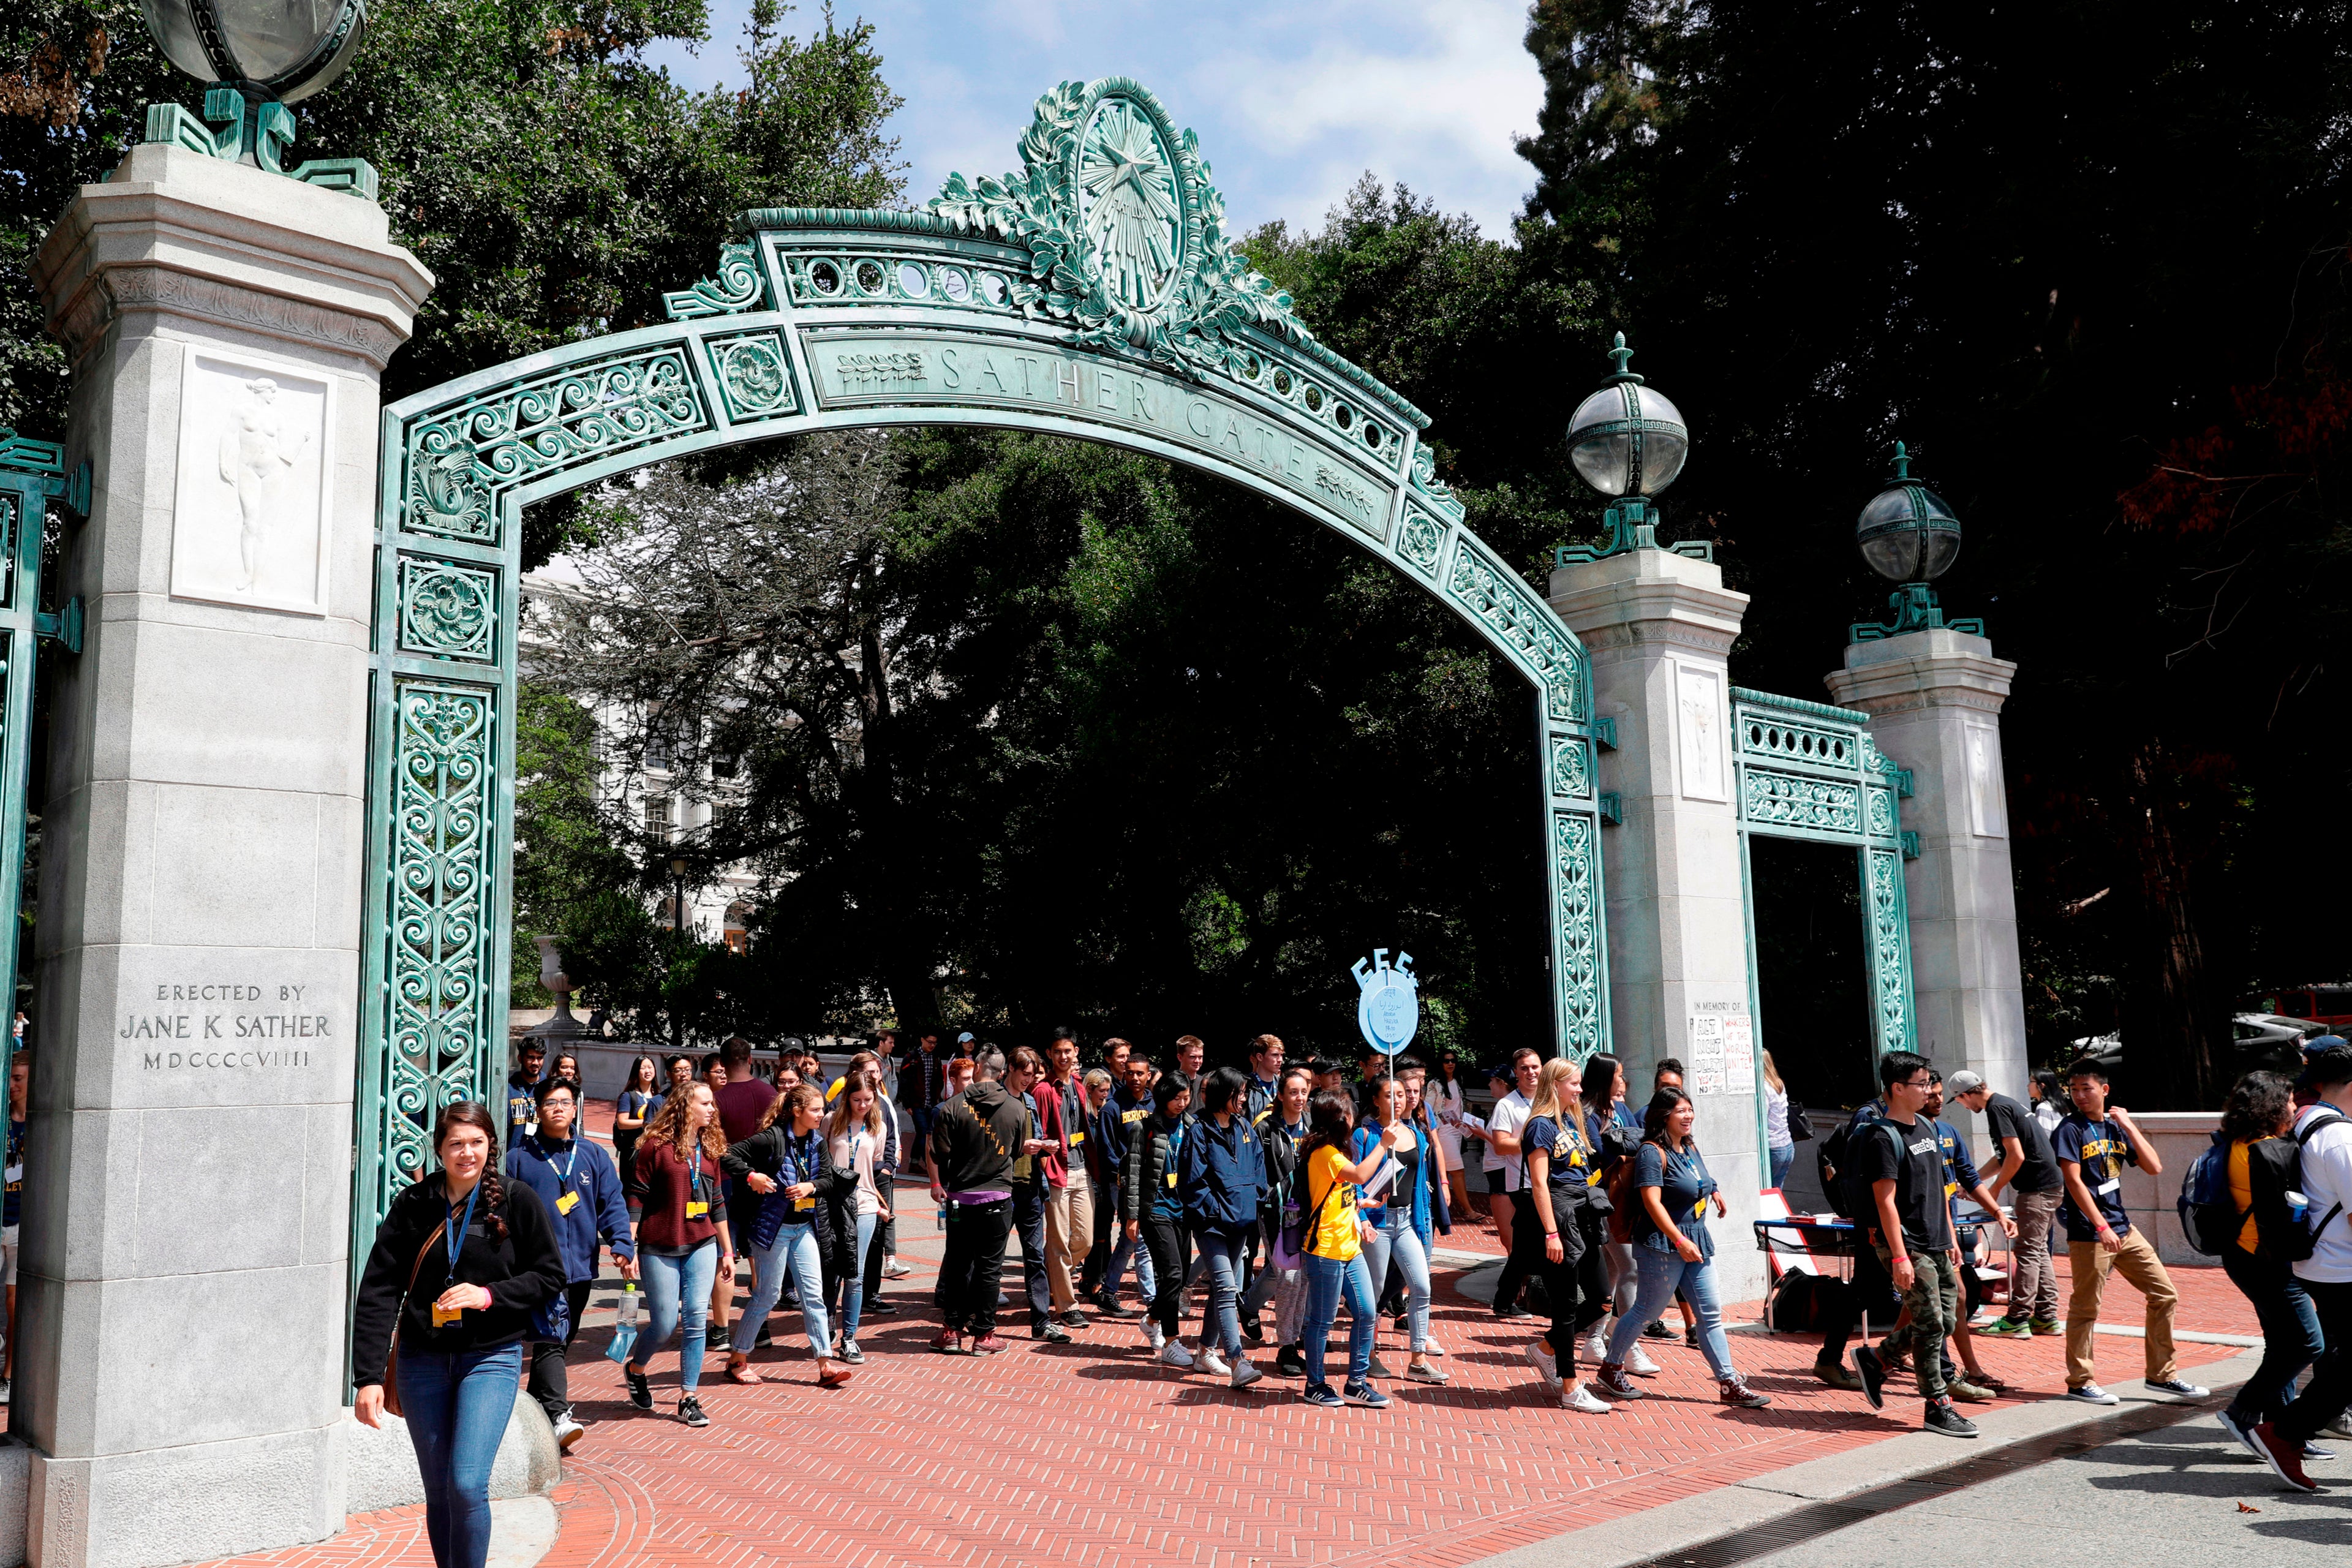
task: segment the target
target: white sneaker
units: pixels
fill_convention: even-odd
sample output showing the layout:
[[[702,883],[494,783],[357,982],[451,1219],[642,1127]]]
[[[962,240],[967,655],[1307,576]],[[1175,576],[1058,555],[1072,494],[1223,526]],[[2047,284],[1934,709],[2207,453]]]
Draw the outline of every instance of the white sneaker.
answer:
[[[1147,1320],[1142,1326],[1142,1331],[1148,1346],[1154,1351],[1160,1351],[1167,1342],[1163,1330],[1156,1321]]]
[[[1264,1378],[1266,1374],[1245,1357],[1235,1360],[1231,1373],[1231,1383],[1233,1387],[1237,1389],[1245,1388]]]
[[[1217,1349],[1211,1347],[1203,1347],[1195,1359],[1200,1369],[1213,1376],[1230,1376],[1233,1372]]]
[[[1559,1403],[1561,1408],[1590,1415],[1612,1415],[1615,1407],[1594,1395],[1590,1389],[1580,1384],[1572,1389],[1563,1389]]]
[[[1171,1340],[1160,1347],[1159,1359],[1164,1364],[1175,1367],[1189,1369],[1195,1365],[1195,1357],[1180,1341]]]
[[[568,1452],[584,1433],[584,1427],[567,1413],[553,1425],[553,1432],[562,1451]]]
[[[886,1260],[881,1271],[883,1278],[893,1279],[901,1279],[908,1277],[913,1273],[911,1267],[893,1257]]]
[[[2120,1403],[2118,1397],[2108,1393],[2097,1384],[2090,1383],[2068,1390],[2066,1397],[2081,1402],[2100,1405],[2113,1405]]]
[[[1659,1374],[1661,1369],[1642,1349],[1637,1342],[1629,1352],[1624,1369],[1633,1375],[1651,1376]]]
[[[1418,1353],[1433,1357],[1444,1357],[1447,1353],[1444,1349],[1432,1339],[1419,1349]]]
[[[1607,1337],[1601,1325],[1595,1325],[1581,1343],[1580,1352],[1587,1361],[1596,1364],[1607,1359]]]
[[[1540,1343],[1531,1342],[1525,1349],[1526,1358],[1543,1381],[1547,1389],[1556,1393],[1562,1388],[1562,1379],[1557,1369],[1554,1358],[1548,1354]]]

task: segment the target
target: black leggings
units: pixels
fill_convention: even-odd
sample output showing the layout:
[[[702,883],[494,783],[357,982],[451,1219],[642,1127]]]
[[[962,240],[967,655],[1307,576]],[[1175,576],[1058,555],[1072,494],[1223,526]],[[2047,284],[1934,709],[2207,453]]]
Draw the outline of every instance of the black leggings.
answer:
[[[1518,1251],[1522,1234],[1528,1237],[1527,1270],[1544,1281],[1551,1321],[1546,1337],[1563,1373],[1573,1365],[1575,1339],[1609,1312],[1611,1295],[1606,1282],[1604,1263],[1605,1221],[1588,1205],[1578,1205],[1570,1215],[1562,1215],[1556,1201],[1555,1218],[1566,1220],[1561,1226],[1562,1262],[1549,1262],[1540,1225],[1532,1223],[1514,1232],[1514,1251]]]

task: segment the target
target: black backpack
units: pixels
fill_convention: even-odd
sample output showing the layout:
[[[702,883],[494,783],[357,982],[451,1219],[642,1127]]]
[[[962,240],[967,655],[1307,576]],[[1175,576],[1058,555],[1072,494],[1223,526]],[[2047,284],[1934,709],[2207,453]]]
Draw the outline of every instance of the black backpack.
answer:
[[[2271,1229],[2263,1227],[2264,1252],[2272,1252],[2283,1261],[2296,1262],[2309,1259],[2320,1233],[2344,1210],[2340,1202],[2305,1227],[2284,1222],[2275,1233],[2281,1239],[2273,1245]],[[2342,1115],[2328,1113],[2313,1117],[2307,1124],[2293,1135],[2295,1152],[2281,1171],[2285,1189],[2301,1192],[2300,1151],[2324,1127],[2347,1121]]]
[[[1874,1114],[1865,1121],[1846,1120],[1817,1145],[1816,1159],[1822,1187],[1832,1209],[1839,1216],[1851,1220],[1866,1220],[1873,1208],[1870,1194],[1861,1183],[1853,1156],[1856,1133],[1871,1128],[1883,1128],[1897,1145],[1897,1171],[1901,1171],[1906,1151],[1897,1131]]]

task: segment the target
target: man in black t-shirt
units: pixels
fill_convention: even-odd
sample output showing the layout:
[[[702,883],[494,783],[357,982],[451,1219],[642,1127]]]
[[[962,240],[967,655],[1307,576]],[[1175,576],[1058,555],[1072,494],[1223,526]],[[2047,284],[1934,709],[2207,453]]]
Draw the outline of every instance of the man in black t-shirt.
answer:
[[[1998,1199],[2005,1186],[2011,1194],[2017,1229],[2011,1293],[2005,1317],[1976,1331],[1998,1337],[2055,1335],[2063,1331],[2057,1317],[2058,1287],[2049,1242],[2065,1191],[2046,1130],[2030,1108],[2010,1097],[1994,1092],[1976,1072],[1955,1072],[1947,1085],[1950,1099],[1987,1117],[1991,1142],[1999,1154],[1998,1167],[1985,1173],[1985,1188]]]
[[[1909,1334],[1921,1352],[1913,1358],[1918,1387],[1926,1403],[1925,1429],[1957,1437],[1975,1437],[1979,1428],[1958,1414],[1946,1388],[1940,1348],[1958,1319],[1959,1299],[1958,1261],[1948,1199],[1945,1192],[1943,1152],[1935,1123],[1922,1113],[1935,1083],[1928,1062],[1916,1053],[1896,1050],[1879,1060],[1887,1115],[1855,1131],[1849,1153],[1872,1195],[1872,1206],[1861,1219],[1911,1314]],[[1869,1365],[1876,1354],[1865,1346],[1855,1355],[1869,1386],[1879,1383]]]

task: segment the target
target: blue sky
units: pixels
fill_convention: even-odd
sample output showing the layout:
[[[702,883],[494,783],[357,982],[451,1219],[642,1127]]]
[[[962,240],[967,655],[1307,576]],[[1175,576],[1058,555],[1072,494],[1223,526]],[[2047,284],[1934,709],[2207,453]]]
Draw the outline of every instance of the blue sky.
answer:
[[[1325,212],[1367,168],[1475,217],[1489,236],[1503,236],[1533,179],[1512,148],[1513,136],[1534,130],[1541,81],[1522,44],[1527,0],[1334,0],[1318,5],[1104,0],[839,0],[837,16],[873,21],[887,81],[907,101],[891,122],[908,166],[908,196],[919,201],[936,193],[948,172],[1003,174],[1018,163],[1014,146],[1038,95],[1061,80],[1125,74],[1153,89],[1179,127],[1193,128],[1226,200],[1231,233],[1277,217],[1317,229]],[[700,88],[740,81],[735,52],[747,6],[743,0],[712,0],[712,38],[698,54],[665,47],[653,57],[685,83]],[[813,4],[787,15],[786,26],[806,33],[822,16]]]

